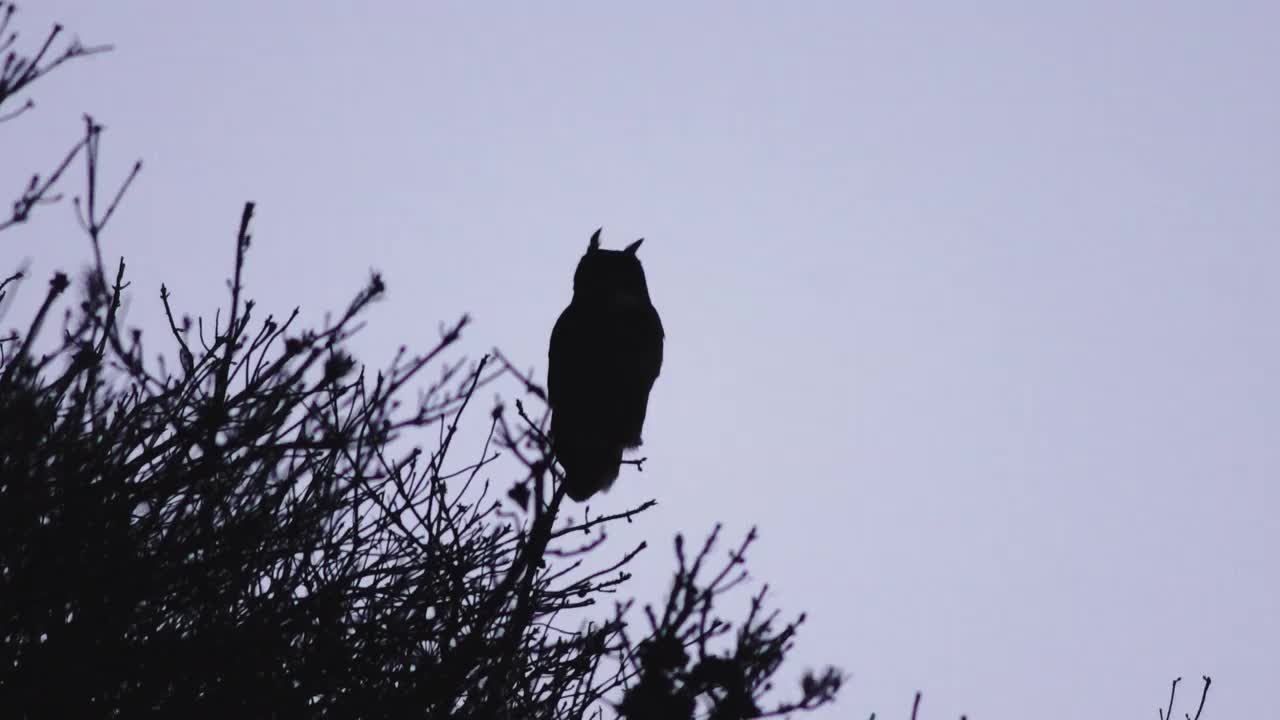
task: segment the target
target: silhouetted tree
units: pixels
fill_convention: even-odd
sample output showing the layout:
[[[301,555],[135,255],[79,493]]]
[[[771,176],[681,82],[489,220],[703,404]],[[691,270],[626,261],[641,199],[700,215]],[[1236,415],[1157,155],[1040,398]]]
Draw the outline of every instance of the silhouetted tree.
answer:
[[[566,491],[543,432],[546,417],[543,388],[497,353],[473,361],[446,358],[468,322],[461,317],[424,353],[402,348],[386,369],[370,373],[344,348],[385,286],[375,274],[336,318],[315,329],[299,327],[298,313],[262,316],[240,281],[251,243],[252,202],[240,216],[227,306],[209,322],[174,312],[175,297],[159,286],[176,366],[149,352],[141,331],[122,329],[118,311],[129,284],[123,259],[110,268],[103,260],[103,234],[140,164],[110,193],[99,187],[101,126],[86,116],[84,134],[46,177],[33,176],[0,229],[17,227],[54,195],[69,166],[83,162],[88,183],[72,203],[94,255],[81,283],[55,273],[31,323],[0,338],[0,710],[3,717],[333,717],[570,718],[618,715],[630,718],[755,718],[817,707],[833,700],[843,678],[834,668],[806,675],[791,700],[769,702],[771,684],[804,617],[785,622],[756,591],[746,616],[733,624],[717,615],[718,600],[745,582],[744,559],[755,533],[718,558],[719,528],[690,555],[676,538],[677,567],[668,596],[655,606],[605,601],[625,588],[627,564],[645,545],[604,561],[604,527],[642,514],[653,501],[616,514],[573,521],[559,514]],[[34,80],[67,61],[100,51],[53,33],[32,53],[20,54],[8,29],[14,6],[0,2],[0,50],[7,53],[0,81],[0,121],[14,122],[31,104],[6,112]],[[524,397],[480,415],[473,401],[479,387],[516,382]],[[480,456],[459,462],[451,448],[462,422],[488,429]],[[0,280],[0,301],[23,276]],[[78,300],[58,313],[73,286]],[[432,438],[429,450],[410,445]]]

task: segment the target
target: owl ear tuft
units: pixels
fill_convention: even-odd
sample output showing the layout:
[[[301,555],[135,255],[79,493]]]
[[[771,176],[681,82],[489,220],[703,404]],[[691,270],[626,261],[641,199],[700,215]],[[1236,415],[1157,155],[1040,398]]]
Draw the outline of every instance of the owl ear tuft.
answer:
[[[591,236],[589,244],[588,251],[599,250],[600,236],[603,228],[598,228]]]
[[[624,250],[628,255],[635,255],[642,242],[644,241],[644,238],[640,238],[631,244],[627,246]]]

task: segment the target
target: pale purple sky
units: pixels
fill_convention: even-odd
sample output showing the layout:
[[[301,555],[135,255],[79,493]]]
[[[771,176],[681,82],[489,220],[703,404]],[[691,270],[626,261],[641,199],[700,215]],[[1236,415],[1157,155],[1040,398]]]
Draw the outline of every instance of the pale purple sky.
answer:
[[[1273,3],[977,3],[859,3],[545,4],[224,2],[26,0],[19,21],[29,47],[55,19],[116,52],[67,67],[41,83],[38,109],[0,131],[0,188],[15,196],[29,171],[46,168],[78,135],[83,110],[104,122],[107,177],[123,175],[138,156],[147,166],[108,234],[107,258],[124,254],[135,286],[129,318],[161,342],[158,284],[166,281],[183,311],[210,314],[221,302],[241,203],[260,203],[247,281],[261,308],[282,313],[299,303],[309,319],[343,306],[371,268],[382,269],[390,289],[356,348],[374,364],[405,342],[429,346],[440,322],[471,312],[470,352],[494,346],[544,374],[547,333],[570,295],[572,268],[597,225],[611,248],[643,235],[648,283],[667,330],[666,362],[650,403],[644,474],[628,469],[595,509],[616,510],[655,496],[661,505],[633,529],[654,543],[637,565],[636,594],[659,600],[672,563],[668,539],[679,528],[699,537],[719,520],[735,538],[757,523],[763,536],[751,566],[787,611],[809,610],[792,669],[834,662],[853,675],[840,703],[820,718],[906,718],[914,691],[924,691],[923,718],[1153,718],[1173,676],[1187,677],[1185,703],[1203,673],[1215,677],[1205,720],[1274,715],[1280,674],[1280,490],[1280,282],[1280,9]],[[30,257],[37,283],[88,258],[66,206],[4,236],[3,267]]]

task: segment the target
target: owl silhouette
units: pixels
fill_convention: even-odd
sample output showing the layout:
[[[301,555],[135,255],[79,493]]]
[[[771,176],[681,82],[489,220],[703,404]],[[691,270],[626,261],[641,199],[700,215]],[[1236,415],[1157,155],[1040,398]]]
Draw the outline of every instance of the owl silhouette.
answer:
[[[625,449],[639,447],[649,396],[662,364],[664,332],[659,316],[651,303],[642,266],[636,254],[643,238],[620,250],[601,250],[599,229],[593,235],[574,275],[573,298],[554,326],[550,339],[548,381],[549,401],[552,412],[550,436],[555,454],[564,469],[565,494],[579,502],[609,488],[617,478]]]

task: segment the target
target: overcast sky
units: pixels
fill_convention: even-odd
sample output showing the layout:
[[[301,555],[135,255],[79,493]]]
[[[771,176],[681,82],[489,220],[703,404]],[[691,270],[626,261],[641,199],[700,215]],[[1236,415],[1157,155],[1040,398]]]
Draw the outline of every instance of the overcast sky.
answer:
[[[84,110],[104,122],[106,177],[122,177],[136,157],[147,166],[108,232],[107,259],[124,254],[134,283],[128,318],[161,342],[160,282],[185,313],[211,313],[223,299],[241,203],[259,202],[247,282],[263,309],[282,313],[299,304],[309,320],[342,306],[375,268],[390,286],[356,349],[379,364],[401,343],[429,347],[441,322],[472,313],[468,352],[495,346],[544,375],[547,339],[591,230],[603,225],[606,248],[646,236],[641,256],[667,332],[665,365],[650,402],[643,474],[630,469],[593,508],[616,511],[653,496],[661,504],[634,528],[653,544],[637,565],[636,594],[657,601],[665,588],[675,530],[699,536],[720,520],[734,538],[756,523],[763,537],[750,565],[788,612],[810,611],[791,670],[835,662],[852,675],[839,705],[820,716],[905,718],[918,688],[923,718],[1152,718],[1173,677],[1214,677],[1206,719],[1274,715],[1280,671],[1280,490],[1280,282],[1280,5],[1259,2],[1059,3],[798,3],[496,4],[401,2],[215,2],[26,0],[19,19],[28,48],[55,19],[116,51],[60,69],[37,91],[38,108],[0,131],[0,186],[15,197],[29,171],[48,167],[78,135]],[[3,236],[3,270],[31,259],[36,295],[54,268],[75,269],[89,257],[67,206]]]

